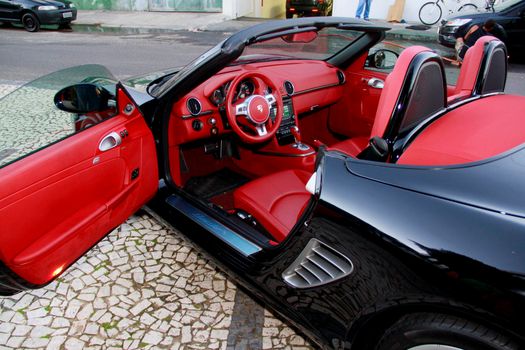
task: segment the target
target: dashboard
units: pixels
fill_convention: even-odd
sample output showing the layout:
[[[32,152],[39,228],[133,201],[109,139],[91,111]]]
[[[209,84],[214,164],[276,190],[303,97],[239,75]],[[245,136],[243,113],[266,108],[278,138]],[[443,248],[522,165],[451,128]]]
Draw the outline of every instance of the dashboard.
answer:
[[[172,106],[169,130],[170,140],[170,145],[179,145],[189,142],[214,137],[232,132],[229,126],[226,114],[226,99],[231,83],[236,76],[248,72],[256,72],[261,73],[272,81],[279,89],[278,93],[283,97],[283,119],[280,130],[276,133],[279,143],[286,143],[285,137],[291,137],[287,131],[291,125],[297,124],[297,118],[300,114],[312,111],[327,106],[336,102],[342,97],[345,80],[344,72],[337,68],[323,61],[301,60],[287,60],[283,61],[260,62],[244,65],[227,67],[200,85]],[[240,82],[234,92],[233,103],[239,100],[243,100],[257,92],[274,93],[261,79],[250,77]],[[271,109],[271,117],[275,118],[275,107]]]

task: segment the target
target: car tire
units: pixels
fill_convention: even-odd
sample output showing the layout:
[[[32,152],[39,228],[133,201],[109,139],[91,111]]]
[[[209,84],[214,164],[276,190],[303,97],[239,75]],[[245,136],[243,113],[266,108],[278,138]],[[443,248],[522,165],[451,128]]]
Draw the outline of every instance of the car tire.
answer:
[[[293,18],[293,14],[289,13],[286,13],[286,18],[288,19]]]
[[[22,23],[25,29],[30,32],[37,32],[40,28],[40,23],[37,17],[32,13],[25,13],[22,17]]]
[[[376,347],[376,350],[432,350],[436,349],[459,350],[515,350],[519,348],[511,339],[495,331],[474,322],[459,317],[442,314],[424,313],[417,313],[404,316],[388,329],[381,339]]]

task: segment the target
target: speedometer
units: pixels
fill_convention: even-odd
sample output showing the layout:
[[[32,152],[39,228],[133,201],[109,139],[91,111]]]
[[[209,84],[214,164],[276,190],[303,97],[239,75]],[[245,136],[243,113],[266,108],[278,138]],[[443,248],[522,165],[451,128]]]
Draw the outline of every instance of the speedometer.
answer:
[[[224,103],[225,99],[225,95],[222,89],[223,88],[216,89],[213,93],[211,97],[211,101],[217,106],[218,106]]]

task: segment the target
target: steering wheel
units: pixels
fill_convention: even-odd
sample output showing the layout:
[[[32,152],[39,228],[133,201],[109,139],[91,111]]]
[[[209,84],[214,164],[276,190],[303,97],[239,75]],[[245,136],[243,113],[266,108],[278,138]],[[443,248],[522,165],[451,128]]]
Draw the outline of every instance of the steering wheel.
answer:
[[[277,86],[272,80],[262,73],[256,72],[247,72],[237,76],[231,83],[226,98],[227,114],[228,122],[235,133],[246,143],[259,143],[264,142],[270,139],[274,136],[282,121],[283,106],[283,102]],[[258,79],[271,89],[272,93],[267,93],[261,84],[255,84],[255,89],[252,95],[244,99],[237,101],[234,105],[234,101],[238,85],[247,78]],[[277,107],[275,121],[270,118],[271,108],[274,103]]]

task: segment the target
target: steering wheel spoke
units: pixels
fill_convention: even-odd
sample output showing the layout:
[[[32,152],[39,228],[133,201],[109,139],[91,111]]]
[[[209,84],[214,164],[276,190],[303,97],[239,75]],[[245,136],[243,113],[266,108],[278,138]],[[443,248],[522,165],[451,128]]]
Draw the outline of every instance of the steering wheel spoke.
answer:
[[[236,116],[246,116],[248,113],[248,104],[245,102],[244,102],[237,104],[235,107]]]
[[[265,124],[259,124],[255,126],[255,128],[257,132],[258,136],[264,136],[268,134]]]
[[[274,95],[270,93],[271,94],[266,94],[264,97],[269,104],[272,105],[276,103],[277,101],[277,100]]]

